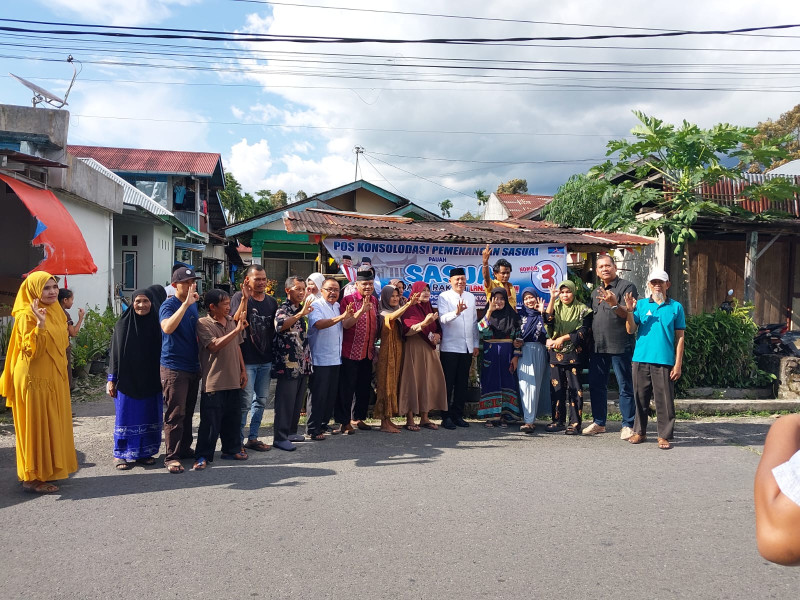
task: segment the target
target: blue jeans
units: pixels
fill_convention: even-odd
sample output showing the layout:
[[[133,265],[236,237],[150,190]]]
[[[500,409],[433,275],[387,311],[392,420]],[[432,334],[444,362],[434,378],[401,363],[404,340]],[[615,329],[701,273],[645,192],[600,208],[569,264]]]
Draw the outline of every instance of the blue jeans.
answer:
[[[242,417],[241,428],[243,440],[252,439],[257,439],[268,397],[271,374],[271,363],[263,363],[259,364],[246,364],[247,382],[246,387],[240,390],[241,413]],[[249,435],[245,434],[245,426],[249,417],[250,422]]]
[[[594,353],[590,356],[589,365],[589,386],[594,424],[605,426],[608,412],[607,399],[607,389],[609,374],[612,366],[619,386],[619,403],[623,427],[633,427],[635,416],[635,407],[632,378],[632,350],[621,354]]]

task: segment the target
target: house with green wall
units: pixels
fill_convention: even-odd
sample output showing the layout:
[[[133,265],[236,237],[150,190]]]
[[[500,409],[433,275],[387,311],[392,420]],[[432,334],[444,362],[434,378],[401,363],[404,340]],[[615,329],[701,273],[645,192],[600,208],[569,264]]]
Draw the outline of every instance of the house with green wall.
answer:
[[[298,211],[309,209],[320,209],[372,215],[404,216],[416,220],[442,220],[439,216],[403,197],[364,180],[357,180],[288,205],[224,227],[227,239],[236,239],[252,248],[253,263],[263,264],[268,278],[282,283],[290,274],[306,275],[319,270],[318,259],[319,248],[317,239],[305,234],[287,233],[283,221],[283,215],[287,210]],[[336,270],[323,266],[321,272]]]

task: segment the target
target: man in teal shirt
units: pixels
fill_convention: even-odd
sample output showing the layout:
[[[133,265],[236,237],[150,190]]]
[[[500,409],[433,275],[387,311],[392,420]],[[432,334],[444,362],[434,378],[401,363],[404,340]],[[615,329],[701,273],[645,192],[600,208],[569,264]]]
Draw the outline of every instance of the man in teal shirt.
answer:
[[[670,285],[668,274],[662,270],[654,270],[649,274],[647,286],[651,297],[637,300],[630,294],[626,295],[625,302],[628,312],[626,326],[628,333],[636,335],[636,345],[633,355],[633,381],[636,413],[632,436],[627,440],[635,445],[645,441],[650,400],[654,400],[656,407],[658,439],[659,449],[670,449],[675,420],[674,395],[674,382],[680,378],[684,347],[685,313],[680,303],[666,296]]]

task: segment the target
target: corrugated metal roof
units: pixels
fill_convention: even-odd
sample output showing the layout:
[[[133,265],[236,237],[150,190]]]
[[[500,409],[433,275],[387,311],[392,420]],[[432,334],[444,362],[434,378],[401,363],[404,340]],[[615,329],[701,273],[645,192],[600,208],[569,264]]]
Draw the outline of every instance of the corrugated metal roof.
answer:
[[[92,158],[111,170],[121,172],[172,174],[190,173],[199,175],[212,176],[221,158],[219,153],[211,153],[124,148],[105,147],[74,145],[68,145],[67,149],[70,154],[79,158]]]
[[[800,158],[786,163],[768,172],[768,174],[773,175],[783,175],[800,176]]]
[[[80,158],[81,161],[102,174],[122,185],[123,189],[123,203],[125,204],[137,206],[156,216],[160,216],[173,217],[173,213],[166,209],[143,192],[123,179],[95,160],[90,158]]]
[[[523,243],[528,244],[559,243],[574,247],[587,247],[591,246],[607,248],[617,247],[646,246],[656,241],[652,238],[630,234],[601,232],[561,227],[549,222],[518,219],[510,219],[503,221],[415,221],[409,218],[371,215],[362,215],[315,209],[300,212],[288,210],[284,215],[284,222],[287,232],[353,238],[461,243]]]
[[[511,218],[521,218],[533,212],[541,209],[553,199],[553,196],[521,194],[514,194],[496,193],[495,195],[508,211]]]

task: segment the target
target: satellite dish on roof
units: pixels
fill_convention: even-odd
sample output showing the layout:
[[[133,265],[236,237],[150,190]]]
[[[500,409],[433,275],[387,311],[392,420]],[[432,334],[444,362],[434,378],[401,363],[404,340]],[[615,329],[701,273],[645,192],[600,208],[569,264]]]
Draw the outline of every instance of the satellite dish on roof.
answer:
[[[63,99],[49,91],[27,80],[12,73],[8,73],[34,93],[32,103],[34,108],[38,104],[44,102],[56,108],[61,108],[68,104],[67,99],[78,73],[74,63],[80,64],[79,61],[75,61],[70,54],[66,61],[73,66],[73,76],[70,84],[65,94]]]

